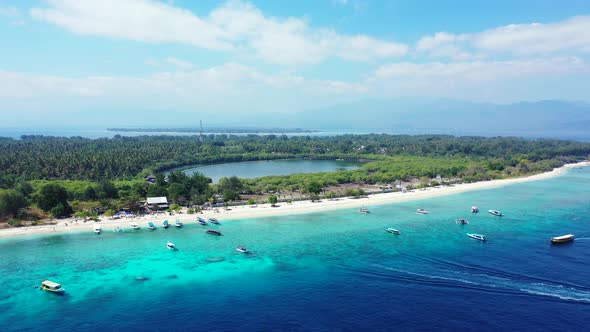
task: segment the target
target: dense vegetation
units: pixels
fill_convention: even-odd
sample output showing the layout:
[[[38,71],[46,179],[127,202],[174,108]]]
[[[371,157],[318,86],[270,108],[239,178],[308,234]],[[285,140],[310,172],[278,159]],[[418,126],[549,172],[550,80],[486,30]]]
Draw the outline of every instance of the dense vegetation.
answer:
[[[447,181],[474,181],[523,175],[549,170],[565,163],[587,158],[590,153],[590,143],[556,140],[530,140],[515,138],[454,137],[441,135],[402,136],[382,135],[347,135],[331,137],[313,137],[208,135],[203,137],[175,137],[167,136],[115,137],[111,139],[61,138],[57,137],[23,136],[21,140],[0,137],[0,190],[0,220],[41,218],[47,215],[62,216],[72,213],[89,214],[128,208],[134,210],[142,208],[139,202],[147,196],[167,196],[172,202],[182,205],[199,205],[212,200],[216,193],[226,200],[237,200],[246,194],[261,195],[290,192],[304,193],[313,198],[330,186],[345,184],[389,184],[399,180],[428,185],[438,176]],[[188,165],[283,158],[344,159],[368,161],[359,170],[280,176],[270,176],[252,180],[225,178],[214,186],[203,174],[190,177],[180,172],[172,172],[166,179],[161,172]],[[145,176],[156,173],[155,183],[146,183]]]

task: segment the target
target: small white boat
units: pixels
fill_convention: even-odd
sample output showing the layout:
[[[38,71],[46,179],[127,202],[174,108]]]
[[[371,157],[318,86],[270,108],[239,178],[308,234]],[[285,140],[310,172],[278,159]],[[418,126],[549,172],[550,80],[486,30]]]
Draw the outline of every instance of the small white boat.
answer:
[[[479,211],[477,206],[472,206],[471,208],[471,212],[474,213],[478,213]]]
[[[396,235],[399,235],[400,234],[399,230],[392,228],[388,228],[387,227],[386,232]]]
[[[363,208],[358,209],[358,212],[364,214],[368,214],[371,212],[368,209],[363,207]]]
[[[248,249],[242,246],[238,246],[237,248],[236,246],[236,251],[243,253],[249,253]]]
[[[504,215],[499,211],[497,210],[489,210],[488,212],[493,215],[496,216],[500,216],[500,217]]]
[[[468,236],[471,238],[481,241],[486,241],[486,239],[484,235],[473,233],[467,233],[467,237]]]
[[[93,232],[97,234],[100,234],[102,230],[100,226],[101,225],[94,225]]]
[[[553,243],[566,243],[574,240],[575,236],[572,234],[569,234],[561,236],[553,237],[551,239],[552,244]]]
[[[49,280],[44,280],[41,284],[40,288],[43,290],[61,295],[65,293],[65,289],[59,284]]]
[[[458,224],[464,225],[469,224],[469,221],[463,218],[459,218],[461,219],[457,219],[456,222]]]
[[[133,221],[131,222],[130,223],[130,227],[135,230],[139,230],[140,228],[137,222]]]
[[[168,241],[166,245],[168,249],[172,250],[176,249],[176,248],[174,244],[175,243],[169,242]]]
[[[421,215],[429,214],[429,212],[425,210],[420,208],[421,209],[417,209],[416,212],[418,214],[423,214]]]
[[[175,227],[179,228],[183,227],[183,223],[178,220],[177,219],[174,225]]]
[[[210,223],[219,225],[220,224],[217,218],[210,217],[212,218],[208,218],[208,222],[210,222]]]
[[[200,217],[197,217],[197,222],[201,225],[206,226],[207,224],[206,220]]]

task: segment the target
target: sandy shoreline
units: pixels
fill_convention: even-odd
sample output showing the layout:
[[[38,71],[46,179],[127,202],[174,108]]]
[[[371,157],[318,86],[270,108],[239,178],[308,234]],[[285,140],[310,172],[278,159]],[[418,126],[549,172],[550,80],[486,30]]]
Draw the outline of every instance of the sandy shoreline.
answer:
[[[568,169],[576,167],[590,167],[590,161],[573,164],[569,164],[545,173],[520,178],[506,179],[454,185],[455,186],[430,188],[403,193],[399,192],[368,195],[368,197],[359,199],[343,198],[336,200],[322,200],[321,202],[297,201],[290,204],[282,203],[277,207],[272,207],[268,204],[261,204],[254,208],[249,206],[234,206],[229,210],[219,209],[219,212],[205,211],[201,214],[193,215],[183,214],[171,216],[164,214],[153,216],[147,216],[139,218],[114,220],[103,218],[99,223],[104,231],[108,232],[117,227],[129,229],[129,221],[135,221],[143,228],[147,228],[147,221],[153,221],[158,228],[166,218],[172,223],[177,219],[187,224],[195,223],[197,215],[205,218],[214,217],[222,221],[236,219],[244,219],[310,213],[338,209],[352,209],[364,206],[372,206],[432,198],[477,190],[493,188],[524,182],[543,180],[561,175]],[[5,229],[0,230],[0,238],[5,238],[47,234],[57,234],[79,232],[92,232],[95,223],[91,221],[85,223],[81,222],[76,223],[73,218],[61,220],[57,225],[34,226]]]

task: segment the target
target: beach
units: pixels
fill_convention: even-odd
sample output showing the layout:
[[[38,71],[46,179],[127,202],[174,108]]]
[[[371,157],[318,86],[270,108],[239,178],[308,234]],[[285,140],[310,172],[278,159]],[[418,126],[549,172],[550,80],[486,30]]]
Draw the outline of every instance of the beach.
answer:
[[[449,186],[432,187],[404,192],[399,192],[372,194],[362,198],[350,198],[326,199],[314,202],[308,201],[297,201],[290,203],[282,202],[273,207],[268,204],[259,204],[255,207],[246,205],[242,206],[232,206],[227,209],[223,208],[212,210],[207,210],[194,214],[176,214],[171,216],[165,213],[140,217],[113,219],[102,217],[100,222],[88,221],[84,222],[73,218],[61,219],[54,225],[20,227],[0,230],[0,238],[5,238],[49,234],[57,234],[79,232],[92,232],[95,224],[99,224],[103,231],[111,231],[117,228],[129,229],[129,222],[135,221],[143,228],[147,228],[147,224],[150,220],[155,223],[157,227],[161,227],[163,220],[169,220],[171,224],[178,220],[184,223],[195,223],[198,216],[206,219],[212,217],[216,218],[223,222],[227,220],[246,219],[320,212],[339,209],[351,209],[433,198],[478,190],[490,189],[518,183],[543,180],[559,176],[571,168],[584,167],[590,166],[590,161],[565,165],[548,172],[525,177],[458,184]]]

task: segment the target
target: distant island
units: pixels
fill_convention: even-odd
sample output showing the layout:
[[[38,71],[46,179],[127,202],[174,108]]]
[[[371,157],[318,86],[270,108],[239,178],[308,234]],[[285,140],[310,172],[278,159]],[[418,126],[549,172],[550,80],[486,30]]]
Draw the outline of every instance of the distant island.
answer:
[[[316,133],[319,131],[297,128],[251,128],[229,127],[211,127],[203,129],[203,133],[211,133],[244,134],[275,133],[279,134],[286,133]],[[200,133],[200,128],[107,128],[107,131],[120,132],[144,132],[148,133],[159,132],[186,133]]]

